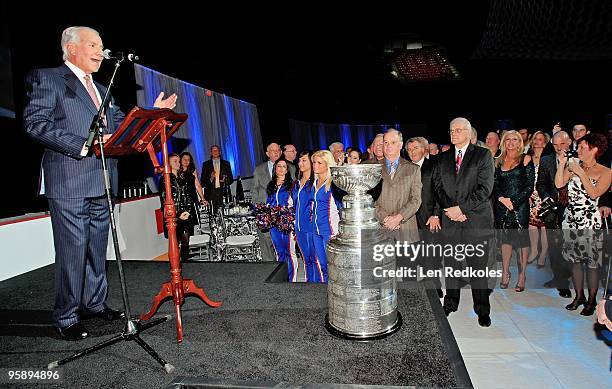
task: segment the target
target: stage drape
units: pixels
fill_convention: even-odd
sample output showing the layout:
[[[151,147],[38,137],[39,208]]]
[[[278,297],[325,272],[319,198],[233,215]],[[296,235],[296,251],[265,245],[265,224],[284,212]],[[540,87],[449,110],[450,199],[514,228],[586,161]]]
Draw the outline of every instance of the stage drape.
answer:
[[[257,107],[253,104],[185,82],[140,65],[135,64],[135,78],[138,85],[137,100],[139,106],[152,107],[156,97],[162,91],[168,94],[175,92],[178,97],[175,112],[188,114],[188,121],[174,134],[169,151],[180,153],[186,150],[193,155],[199,175],[202,163],[210,158],[210,147],[216,144],[221,146],[222,158],[229,161],[234,176],[252,176],[255,166],[264,160],[264,152],[259,123]]]
[[[317,123],[307,122],[296,120],[290,120],[289,124],[291,140],[299,151],[328,149],[330,144],[337,141],[343,142],[345,148],[352,147],[357,147],[360,151],[365,152],[370,143],[374,138],[376,134],[382,133],[389,128],[394,128],[401,131],[400,124],[386,125],[387,124],[369,125],[343,124]]]

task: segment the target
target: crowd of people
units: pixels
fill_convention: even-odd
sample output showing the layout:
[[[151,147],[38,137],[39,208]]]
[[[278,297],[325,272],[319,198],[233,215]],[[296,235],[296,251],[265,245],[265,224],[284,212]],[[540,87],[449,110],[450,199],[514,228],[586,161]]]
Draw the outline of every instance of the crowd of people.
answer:
[[[574,287],[573,301],[565,307],[573,311],[583,305],[581,315],[592,315],[596,307],[598,286],[602,278],[604,221],[610,216],[610,153],[606,136],[590,132],[584,124],[574,125],[571,135],[556,124],[550,133],[526,129],[489,131],[483,143],[467,119],[457,117],[450,124],[450,144],[439,146],[423,137],[412,137],[404,143],[401,132],[391,129],[374,137],[365,151],[333,141],[328,150],[297,152],[294,145],[269,144],[266,151],[268,160],[256,168],[253,201],[295,207],[295,236],[272,230],[271,239],[263,232],[260,237],[265,256],[289,262],[289,279],[294,281],[300,264],[295,247],[301,252],[308,282],[323,282],[327,280],[325,245],[338,231],[338,211],[341,207],[341,193],[330,181],[329,167],[368,163],[383,164],[383,178],[380,185],[369,193],[374,197],[377,215],[383,229],[395,234],[395,240],[412,242],[436,235],[449,242],[458,242],[471,234],[485,234],[489,230],[495,239],[495,256],[501,263],[500,289],[508,288],[513,276],[510,271],[511,259],[516,256],[518,272],[514,286],[516,293],[526,289],[526,271],[529,263],[543,270],[549,263],[553,277],[543,287],[557,288],[560,296],[571,299],[570,279]],[[492,291],[479,280],[471,280],[475,311],[482,326],[490,325],[488,296]],[[459,297],[457,280],[447,280],[444,308],[448,315],[457,309]],[[434,279],[439,295],[443,296],[440,279]],[[586,280],[588,295],[584,291]]]
[[[308,282],[327,282],[326,243],[338,233],[340,199],[332,184],[330,168],[344,164],[381,163],[383,172],[380,186],[371,191],[381,227],[397,239],[412,242],[434,233],[449,243],[487,237],[496,230],[501,231],[502,287],[507,288],[511,278],[509,267],[513,249],[518,249],[517,293],[526,289],[526,265],[535,261],[542,268],[548,258],[554,277],[544,285],[557,288],[561,296],[571,298],[569,279],[574,283],[574,300],[565,307],[573,311],[584,305],[581,315],[594,314],[602,266],[603,230],[610,215],[610,153],[606,136],[592,132],[583,124],[575,124],[570,135],[557,124],[550,135],[540,131],[531,135],[528,129],[489,132],[482,143],[467,118],[456,118],[449,123],[449,144],[438,145],[419,136],[403,142],[402,132],[392,129],[376,136],[364,151],[335,142],[326,150],[298,152],[294,145],[269,144],[266,149],[267,161],[256,167],[251,189],[253,202],[295,207],[295,236],[279,231],[259,234],[263,257],[290,262],[288,278],[295,281],[297,264],[294,241],[302,254]],[[110,213],[105,194],[117,176],[115,160],[110,160],[106,177],[101,160],[91,155],[88,145],[88,129],[100,106],[106,88],[92,79],[103,61],[103,42],[97,30],[76,25],[63,30],[61,41],[64,62],[59,67],[33,70],[27,77],[23,121],[28,136],[45,147],[42,166],[54,237],[56,290],[53,323],[61,339],[80,340],[90,336],[81,320],[93,317],[114,321],[125,316],[107,305],[106,250],[108,239]],[[197,213],[192,204],[202,201],[220,205],[223,190],[233,181],[228,162],[220,159],[220,147],[211,149],[211,161],[203,165],[199,180],[190,154],[170,156],[172,196],[178,205],[178,232],[184,257]],[[461,283],[470,282],[479,325],[491,326],[489,296],[491,292],[485,278],[447,279],[444,309],[447,315],[458,309]],[[104,112],[103,120],[107,133],[101,138],[104,143],[118,127],[125,114],[113,103]],[[178,96],[160,93],[153,105],[157,108],[175,108]],[[469,259],[469,266],[483,266],[486,254]],[[610,323],[603,308],[599,310],[600,322]]]

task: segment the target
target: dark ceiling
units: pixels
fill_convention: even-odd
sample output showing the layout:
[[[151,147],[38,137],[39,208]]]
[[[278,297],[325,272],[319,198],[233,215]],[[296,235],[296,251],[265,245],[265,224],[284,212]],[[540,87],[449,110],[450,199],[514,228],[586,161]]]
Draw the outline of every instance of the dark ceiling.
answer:
[[[472,118],[477,127],[493,128],[497,119],[511,118],[517,124],[546,128],[555,120],[576,120],[583,115],[596,122],[607,112],[607,103],[587,97],[599,90],[609,89],[609,60],[587,61],[550,60],[544,57],[489,59],[498,55],[504,44],[521,47],[512,37],[517,36],[529,47],[529,37],[508,27],[500,33],[498,20],[513,22],[520,30],[525,23],[536,23],[550,13],[548,9],[533,9],[528,1],[496,1],[460,2],[435,1],[405,9],[375,7],[334,10],[311,7],[285,9],[227,8],[222,10],[187,4],[169,8],[122,5],[105,14],[65,4],[65,12],[50,6],[37,7],[37,14],[21,13],[11,20],[11,41],[17,78],[30,68],[56,65],[60,60],[59,39],[62,29],[70,25],[89,25],[99,30],[106,46],[115,50],[132,50],[140,55],[142,64],[183,80],[254,103],[258,106],[264,141],[286,135],[288,118],[315,122],[424,124],[432,138],[440,135],[451,117],[462,115]],[[402,85],[390,74],[391,69],[385,59],[384,47],[387,42],[407,32],[443,46],[462,77],[461,81]],[[122,105],[135,105],[133,77],[125,66],[115,94]],[[550,3],[562,10],[558,25],[564,28],[576,7],[567,8],[567,0]],[[599,0],[594,2],[599,20],[608,7]],[[546,30],[538,29],[537,40],[546,41]],[[99,74],[101,79],[108,75],[108,66]],[[600,34],[608,27],[605,23],[595,33]],[[486,51],[479,46],[484,36]],[[581,12],[582,21],[591,14]],[[531,20],[523,17],[531,11]]]
[[[311,3],[263,6],[260,2],[246,6],[232,3],[223,8],[211,7],[210,3],[175,2],[170,4],[116,2],[100,4],[64,1],[60,3],[3,3],[0,11],[3,27],[7,27],[12,66],[16,110],[19,121],[25,74],[32,68],[56,66],[61,62],[60,35],[65,26],[86,25],[97,29],[109,49],[137,53],[145,66],[186,81],[257,105],[264,142],[289,140],[288,119],[316,122],[365,124],[401,123],[405,135],[413,135],[417,128],[426,136],[438,142],[445,142],[449,119],[465,115],[483,133],[498,126],[501,119],[508,119],[511,125],[548,130],[559,119],[566,128],[576,121],[588,122],[597,130],[606,130],[611,110],[608,95],[612,87],[611,67],[612,2],[605,0],[560,0],[540,2],[527,0],[437,1],[384,3],[359,7],[346,5],[316,6]],[[456,81],[401,84],[392,75],[384,50],[389,43],[408,34],[442,46],[462,78]],[[40,148],[27,138],[15,123],[16,130],[8,131],[9,158],[21,158],[20,152],[25,149],[31,157],[25,161],[24,192],[33,193],[38,169]],[[136,103],[133,71],[123,65],[113,94],[125,111]],[[32,210],[31,197],[12,199],[12,204],[22,202],[23,209]],[[108,79],[110,68],[107,64],[96,77],[103,82]]]

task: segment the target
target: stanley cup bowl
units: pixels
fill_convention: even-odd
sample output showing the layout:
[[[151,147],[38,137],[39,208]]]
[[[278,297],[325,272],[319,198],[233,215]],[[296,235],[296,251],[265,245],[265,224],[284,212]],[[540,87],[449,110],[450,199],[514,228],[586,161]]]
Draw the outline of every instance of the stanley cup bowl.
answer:
[[[331,172],[332,180],[336,186],[350,194],[363,193],[375,187],[381,179],[382,171],[382,164],[357,164],[355,165],[345,165],[330,168]]]

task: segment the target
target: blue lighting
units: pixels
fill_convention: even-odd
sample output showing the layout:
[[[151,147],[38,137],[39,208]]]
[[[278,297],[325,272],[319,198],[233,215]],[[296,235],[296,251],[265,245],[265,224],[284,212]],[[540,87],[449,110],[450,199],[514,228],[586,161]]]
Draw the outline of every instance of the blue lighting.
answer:
[[[236,127],[233,108],[231,99],[227,96],[223,95],[226,116],[229,133],[225,139],[224,146],[224,155],[230,164],[234,176],[236,171],[240,172],[239,166],[236,166],[236,162],[239,162],[233,157],[239,154],[239,151],[237,147],[238,142]]]
[[[351,126],[348,124],[340,124],[340,129],[341,141],[346,149],[352,145]]]
[[[204,141],[202,137],[204,131],[202,117],[201,119],[197,92],[199,88],[194,85],[185,83],[183,90],[186,110],[189,116],[186,125],[187,125],[188,135],[191,142],[190,146],[193,151],[194,162],[198,168],[205,159],[207,155],[204,149]]]
[[[319,129],[318,133],[319,141],[319,150],[328,150],[328,146],[330,142],[327,141],[326,131],[325,124],[323,123],[319,123]]]
[[[255,149],[252,124],[253,122],[252,113],[257,111],[256,110],[252,111],[251,104],[240,100],[240,113],[242,118],[241,122],[244,124],[245,128],[246,136],[249,147],[248,147],[250,151]],[[255,153],[249,153],[250,168],[253,172],[256,166]]]
[[[366,145],[367,140],[366,137],[366,128],[362,127],[361,127],[357,129],[358,142],[358,146],[361,152],[364,152],[368,149],[366,148],[370,145]]]
[[[177,152],[188,151],[193,155],[196,168],[200,169],[203,162],[209,158],[209,148],[214,144],[219,144],[222,149],[222,158],[228,161],[235,175],[249,176],[253,174],[255,166],[263,160],[263,149],[256,106],[252,104],[231,97],[216,93],[193,84],[176,79],[140,65],[134,65],[136,80],[142,87],[137,94],[139,106],[152,106],[158,94],[163,91],[167,94],[174,92],[179,96],[175,112],[185,112],[189,118],[168,143],[169,152],[176,150]],[[161,152],[157,157],[161,159]]]

